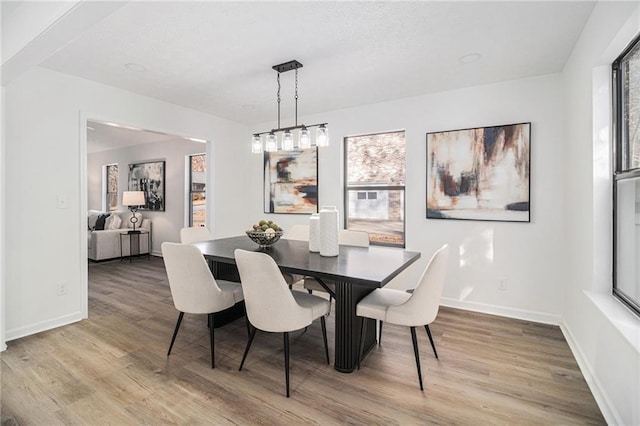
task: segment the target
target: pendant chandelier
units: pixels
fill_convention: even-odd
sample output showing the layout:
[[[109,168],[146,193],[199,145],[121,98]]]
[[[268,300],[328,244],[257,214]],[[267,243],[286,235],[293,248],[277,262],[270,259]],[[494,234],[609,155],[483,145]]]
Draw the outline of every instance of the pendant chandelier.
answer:
[[[264,151],[268,152],[301,150],[311,148],[312,146],[325,147],[329,145],[329,139],[327,123],[323,123],[308,125],[302,124],[298,125],[297,110],[298,94],[298,69],[303,66],[297,59],[271,67],[277,72],[277,108],[278,114],[277,121],[278,127],[269,131],[253,134],[251,144],[253,153],[260,154]],[[295,125],[282,128],[280,121],[280,106],[281,102],[280,91],[281,87],[280,82],[280,74],[295,69]],[[312,142],[310,129],[316,128],[315,135],[315,146]]]

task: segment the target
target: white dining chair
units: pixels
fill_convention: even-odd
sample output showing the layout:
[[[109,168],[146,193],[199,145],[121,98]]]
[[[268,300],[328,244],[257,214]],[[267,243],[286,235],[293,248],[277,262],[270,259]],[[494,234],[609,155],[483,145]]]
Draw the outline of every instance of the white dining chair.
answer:
[[[329,362],[329,357],[326,333],[325,316],[329,313],[330,303],[325,299],[302,292],[290,290],[274,260],[268,254],[237,249],[234,252],[243,290],[248,321],[253,326],[243,356],[239,369],[241,371],[257,330],[269,332],[283,333],[286,389],[286,396],[289,397],[289,332],[294,331],[308,327],[316,319],[320,317],[327,365]]]
[[[339,245],[362,247],[369,247],[370,243],[369,234],[364,231],[344,230],[340,230],[338,236]],[[326,292],[327,291],[318,281],[318,280],[312,277],[305,277],[303,286],[311,295],[314,290]],[[328,280],[322,280],[331,291],[335,292],[335,282]]]
[[[185,227],[180,230],[180,239],[181,243],[186,244],[192,244],[198,242],[206,241],[214,239],[207,227]]]
[[[185,312],[186,313],[195,314],[208,314],[208,323],[210,331],[211,362],[212,368],[215,368],[214,324],[214,313],[222,311],[233,306],[244,299],[241,284],[222,280],[216,280],[213,276],[201,251],[196,247],[190,244],[184,244],[164,242],[161,247],[174,305],[179,312],[179,315],[167,355],[169,357]]]
[[[304,225],[298,224],[296,225],[292,225],[290,229],[286,231],[282,238],[291,240],[304,241],[309,242],[309,225]],[[303,275],[289,273],[287,272],[283,272],[283,275],[290,289],[292,288],[294,284],[304,279]]]
[[[378,288],[363,298],[356,306],[356,315],[361,318],[361,326],[359,347],[358,370],[361,362],[366,331],[366,318],[374,319],[382,322],[410,327],[420,387],[423,391],[423,386],[417,340],[415,327],[424,326],[431,344],[435,357],[438,358],[436,349],[429,326],[436,318],[438,311],[445,278],[449,249],[446,243],[432,257],[426,267],[415,289],[411,293],[404,290],[385,288]]]

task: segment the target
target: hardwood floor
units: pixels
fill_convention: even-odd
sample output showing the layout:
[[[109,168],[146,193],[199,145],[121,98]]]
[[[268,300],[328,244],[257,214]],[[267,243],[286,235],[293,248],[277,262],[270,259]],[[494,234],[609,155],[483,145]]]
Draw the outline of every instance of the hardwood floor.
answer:
[[[445,308],[431,326],[440,359],[435,360],[425,332],[418,333],[425,391],[419,390],[409,328],[385,325],[381,346],[376,347],[363,362],[361,370],[344,375],[325,364],[319,321],[304,332],[294,333],[291,340],[291,399],[284,396],[282,336],[258,332],[242,372],[237,372],[247,338],[244,318],[216,330],[216,370],[211,370],[206,316],[186,314],[170,358],[166,354],[178,314],[172,303],[162,259],[154,258],[130,263],[113,262],[89,266],[89,320],[9,342],[7,351],[2,354],[2,425],[111,424],[304,424],[604,424],[605,422],[558,327]],[[333,312],[327,322],[330,351],[333,358]]]

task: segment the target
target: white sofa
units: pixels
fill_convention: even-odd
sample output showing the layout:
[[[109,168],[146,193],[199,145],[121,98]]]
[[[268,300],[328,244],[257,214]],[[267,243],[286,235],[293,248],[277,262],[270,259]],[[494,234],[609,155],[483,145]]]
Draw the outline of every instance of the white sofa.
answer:
[[[131,229],[132,225],[130,221],[132,214],[131,212],[102,212],[94,210],[88,210],[88,258],[95,261],[116,258],[130,255],[130,235],[120,235]],[[149,253],[151,236],[151,220],[142,218],[141,214],[138,211],[137,215],[139,219],[137,229],[148,231],[150,235],[142,234],[139,236],[140,254]],[[95,230],[96,224],[100,215],[109,215],[106,221],[105,230]]]

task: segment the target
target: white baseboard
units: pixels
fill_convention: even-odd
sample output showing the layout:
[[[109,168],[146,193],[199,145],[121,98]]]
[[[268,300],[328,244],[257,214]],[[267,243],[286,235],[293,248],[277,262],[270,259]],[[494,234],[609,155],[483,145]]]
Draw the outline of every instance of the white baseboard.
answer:
[[[603,388],[596,376],[594,375],[591,367],[565,322],[561,322],[560,328],[574,356],[584,378],[587,383],[590,390],[606,422],[611,425],[622,425],[623,423],[620,418],[612,403],[605,392],[603,392]]]
[[[83,320],[82,313],[78,311],[74,313],[49,320],[44,321],[15,329],[6,331],[6,341],[9,341],[27,336],[52,329],[73,323]]]
[[[441,298],[441,305],[444,306],[484,313],[512,318],[537,322],[554,325],[559,325],[561,321],[560,315],[551,314],[505,307],[474,302],[470,302],[447,298]]]

